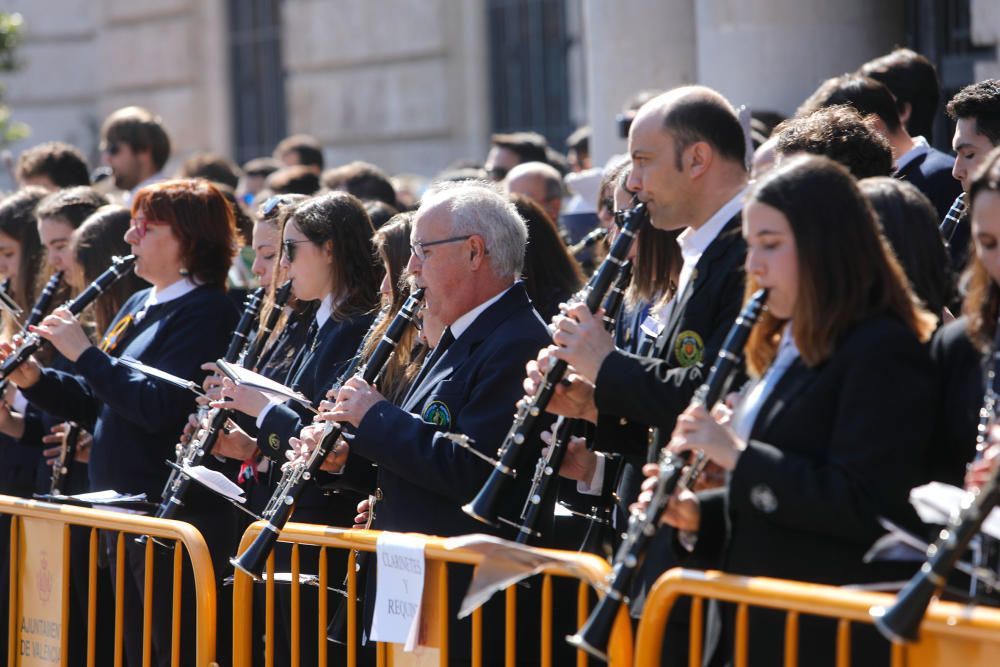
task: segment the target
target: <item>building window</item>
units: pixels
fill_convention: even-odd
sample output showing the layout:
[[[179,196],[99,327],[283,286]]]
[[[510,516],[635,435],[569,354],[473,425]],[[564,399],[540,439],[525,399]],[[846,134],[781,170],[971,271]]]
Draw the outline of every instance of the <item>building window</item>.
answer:
[[[231,68],[233,100],[235,157],[240,164],[252,158],[270,155],[274,147],[286,134],[286,112],[283,68],[281,54],[281,0],[228,0]]]

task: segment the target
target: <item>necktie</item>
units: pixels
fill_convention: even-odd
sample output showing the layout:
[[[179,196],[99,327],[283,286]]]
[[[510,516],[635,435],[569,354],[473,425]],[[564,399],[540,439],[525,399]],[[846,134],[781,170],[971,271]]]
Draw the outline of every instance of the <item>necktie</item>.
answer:
[[[308,361],[314,351],[318,341],[319,326],[314,318],[308,328],[303,345],[291,367],[288,376],[290,379],[289,386],[297,391],[304,369],[308,366]]]

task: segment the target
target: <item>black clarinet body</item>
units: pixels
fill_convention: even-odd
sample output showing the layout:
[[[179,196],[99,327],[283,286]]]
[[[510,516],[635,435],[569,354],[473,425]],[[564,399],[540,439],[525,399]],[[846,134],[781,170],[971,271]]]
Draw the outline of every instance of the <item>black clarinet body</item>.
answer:
[[[950,246],[951,241],[966,208],[966,194],[963,192],[957,196],[939,227],[940,232],[944,240],[946,247]]]
[[[517,475],[514,466],[522,444],[535,434],[539,419],[546,409],[558,383],[564,378],[568,365],[564,360],[557,360],[550,368],[533,397],[525,396],[519,401],[513,424],[497,452],[497,460],[486,482],[474,499],[462,507],[467,514],[486,524],[498,526],[501,521],[516,526],[514,522],[498,517],[497,506],[508,484]],[[624,213],[620,231],[609,252],[586,287],[573,300],[577,302],[583,302],[591,313],[597,312],[626,259],[639,227],[648,221],[648,212],[644,203],[640,203]]]
[[[515,540],[519,543],[526,543],[530,538],[540,536],[536,527],[544,508],[548,506],[548,500],[555,491],[557,477],[568,448],[570,438],[577,420],[560,416],[554,425],[548,453],[539,457],[532,482],[521,515]],[[620,268],[614,284],[608,293],[603,304],[605,328],[610,331],[614,329],[616,320],[624,303],[624,296],[632,276],[632,262],[626,261]]]
[[[57,271],[49,278],[32,309],[25,323],[25,328],[36,325],[41,322],[50,307],[53,296],[61,284],[64,276],[64,271]]]
[[[264,322],[261,323],[255,336],[246,349],[246,353],[241,362],[243,368],[254,370],[267,342],[275,328],[285,306],[291,295],[292,281],[288,280],[276,289],[273,306]]]
[[[66,487],[71,464],[74,458],[81,433],[81,427],[74,422],[68,422],[60,444],[60,452],[53,464],[50,480],[50,495],[60,495]]]
[[[191,478],[182,472],[182,468],[198,465],[205,455],[211,452],[220,434],[231,414],[229,409],[213,408],[209,412],[208,427],[199,433],[194,433],[187,444],[179,447],[175,466],[171,470],[159,505],[155,514],[156,518],[172,519],[183,505],[183,499],[191,483]],[[264,296],[264,288],[258,287],[247,296],[242,313],[223,358],[227,362],[234,364],[248,344],[248,337],[258,317]]]
[[[604,661],[608,661],[607,648],[614,622],[623,603],[627,603],[627,593],[649,541],[656,533],[661,517],[682,477],[686,462],[683,458],[664,449],[659,457],[657,479],[649,505],[644,512],[633,512],[629,519],[628,529],[612,563],[607,593],[598,603],[579,632],[567,638],[569,643]],[[766,290],[758,290],[744,307],[728,334],[705,381],[696,391],[692,401],[693,405],[713,406],[720,398],[730,375],[738,364],[753,325],[764,308],[767,296]]]
[[[229,560],[233,566],[260,581],[268,558],[304,487],[314,476],[343,433],[344,424],[329,422],[325,427],[320,441],[307,460],[292,461],[284,464],[282,477],[262,514],[267,523],[252,543],[242,554]],[[418,310],[423,299],[424,289],[417,289],[411,294],[390,323],[382,337],[370,356],[364,363],[360,363],[360,355],[355,357],[356,369],[351,376],[358,376],[370,384],[375,382],[394,352],[405,331],[416,322]]]
[[[919,626],[932,599],[945,585],[949,574],[980,531],[983,522],[1000,500],[1000,480],[997,470],[980,491],[967,493],[959,514],[951,519],[935,543],[928,548],[925,561],[919,570],[898,594],[894,603],[889,607],[875,606],[870,611],[876,626],[883,636],[894,642],[910,642],[919,639]],[[1000,321],[991,354],[990,377],[985,390],[977,436],[976,460],[980,458],[985,448],[989,424],[993,420],[1000,383]]]
[[[135,261],[135,256],[115,257],[112,265],[101,274],[80,294],[69,302],[65,306],[74,316],[78,315],[115,282],[130,270]],[[4,380],[46,342],[37,334],[29,332],[24,338],[22,343],[5,358],[0,366],[0,380]]]

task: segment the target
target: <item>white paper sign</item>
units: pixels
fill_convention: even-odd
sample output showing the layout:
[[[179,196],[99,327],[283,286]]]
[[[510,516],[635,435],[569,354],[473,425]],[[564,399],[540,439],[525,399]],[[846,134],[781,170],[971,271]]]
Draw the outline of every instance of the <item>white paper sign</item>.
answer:
[[[378,539],[376,547],[377,567],[377,587],[374,613],[371,631],[371,640],[405,644],[405,651],[412,651],[417,644],[421,604],[425,573],[424,540],[421,536],[387,533],[383,533]]]

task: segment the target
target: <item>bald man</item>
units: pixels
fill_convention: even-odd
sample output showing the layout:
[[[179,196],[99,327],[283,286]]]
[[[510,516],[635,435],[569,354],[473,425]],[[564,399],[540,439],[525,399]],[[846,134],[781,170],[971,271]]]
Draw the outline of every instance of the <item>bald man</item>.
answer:
[[[735,111],[721,95],[711,89],[694,86],[675,89],[650,100],[639,110],[629,132],[629,151],[633,164],[628,186],[647,205],[654,228],[683,231],[678,238],[683,258],[676,295],[661,312],[657,322],[643,327],[659,331],[649,359],[618,350],[600,322],[584,307],[572,306],[555,323],[554,344],[529,363],[525,389],[534,392],[553,357],[565,359],[572,367],[570,386],[560,386],[548,408],[555,413],[589,420],[598,425],[595,446],[602,451],[617,451],[633,459],[653,458],[672,431],[677,416],[687,407],[696,388],[704,379],[742,303],[744,289],[743,268],[746,246],[741,234],[741,208],[748,177],[744,161],[745,142]],[[674,561],[668,540],[655,546],[659,557],[647,559],[645,581],[649,581]],[[603,469],[599,462],[591,467],[593,477],[580,483],[601,488]],[[686,664],[685,655],[673,655],[667,664]],[[641,594],[631,607],[634,615],[641,609]],[[648,440],[650,426],[659,431]]]
[[[534,201],[545,210],[554,223],[558,223],[561,210],[563,196],[564,192],[562,178],[558,170],[546,163],[538,162],[526,162],[514,166],[508,173],[504,180],[503,185],[507,192],[513,194],[520,194]]]

